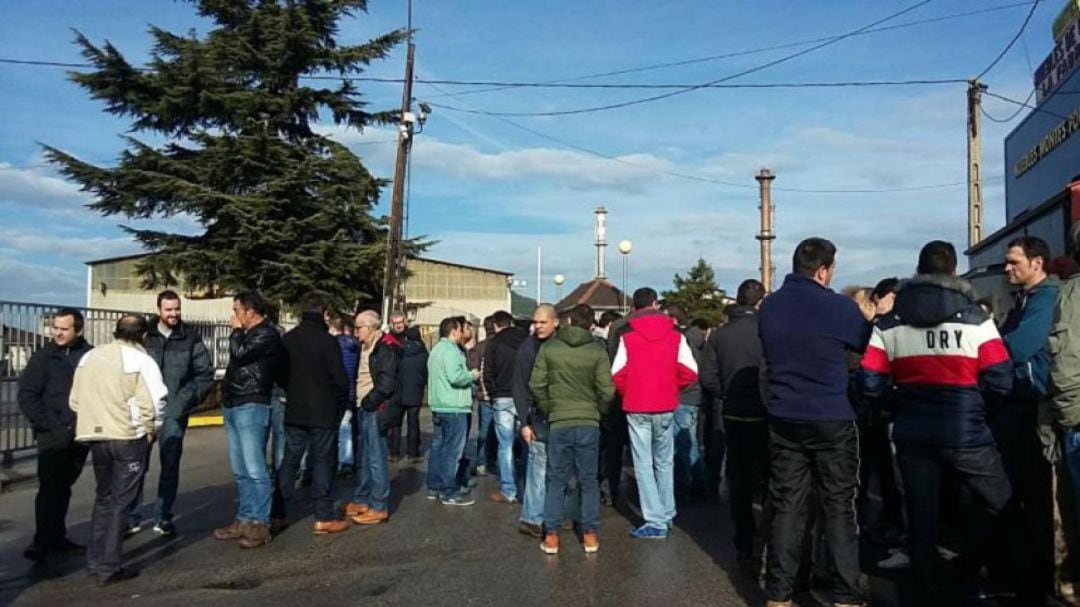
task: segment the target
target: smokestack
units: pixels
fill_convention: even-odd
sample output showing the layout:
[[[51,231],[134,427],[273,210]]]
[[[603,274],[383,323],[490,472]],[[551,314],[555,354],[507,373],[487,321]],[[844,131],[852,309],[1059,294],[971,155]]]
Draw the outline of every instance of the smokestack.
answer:
[[[775,238],[773,227],[774,212],[771,200],[771,182],[776,178],[770,169],[763,168],[755,178],[759,182],[760,194],[760,231],[756,238],[760,243],[760,261],[761,281],[766,292],[773,292],[773,279],[775,268],[772,264],[771,253],[772,242]]]
[[[595,233],[596,239],[595,245],[597,248],[596,273],[596,278],[602,279],[606,277],[605,271],[606,237],[606,218],[607,212],[604,206],[599,206],[595,209],[596,221]]]

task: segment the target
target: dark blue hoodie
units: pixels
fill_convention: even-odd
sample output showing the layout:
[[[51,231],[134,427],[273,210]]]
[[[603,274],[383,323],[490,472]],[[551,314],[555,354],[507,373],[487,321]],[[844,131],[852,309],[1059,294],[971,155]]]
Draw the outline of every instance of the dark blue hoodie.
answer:
[[[1049,394],[1049,377],[1050,357],[1047,346],[1060,285],[1056,277],[1050,276],[1027,291],[1018,291],[1015,295],[1014,305],[1001,328],[1002,338],[1014,363],[1014,397],[1030,401]]]

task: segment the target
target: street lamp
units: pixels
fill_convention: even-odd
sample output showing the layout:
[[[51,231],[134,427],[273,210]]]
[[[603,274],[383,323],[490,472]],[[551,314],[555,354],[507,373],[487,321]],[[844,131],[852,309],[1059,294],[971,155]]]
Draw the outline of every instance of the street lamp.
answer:
[[[553,281],[556,287],[556,302],[561,301],[561,288],[564,283],[566,279],[564,275],[560,274],[556,274],[553,278]]]
[[[622,266],[623,278],[622,282],[623,292],[623,299],[622,306],[624,315],[628,311],[627,300],[628,276],[628,258],[632,250],[633,244],[628,240],[622,240],[618,245],[618,250],[622,256]]]

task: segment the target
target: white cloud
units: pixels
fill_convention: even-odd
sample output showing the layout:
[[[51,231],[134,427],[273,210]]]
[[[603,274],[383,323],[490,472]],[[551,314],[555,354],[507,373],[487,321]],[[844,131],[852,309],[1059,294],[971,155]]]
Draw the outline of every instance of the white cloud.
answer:
[[[77,270],[23,262],[5,256],[0,258],[0,300],[9,300],[56,304],[77,305],[85,303],[85,275]]]
[[[51,175],[39,168],[16,168],[8,163],[0,163],[0,205],[12,204],[26,207],[74,209],[90,201],[85,193],[80,192],[78,186],[59,177]]]
[[[140,246],[129,237],[107,237],[38,232],[15,228],[0,228],[0,250],[10,253],[51,254],[74,258],[80,262],[93,258],[108,257],[137,252]]]

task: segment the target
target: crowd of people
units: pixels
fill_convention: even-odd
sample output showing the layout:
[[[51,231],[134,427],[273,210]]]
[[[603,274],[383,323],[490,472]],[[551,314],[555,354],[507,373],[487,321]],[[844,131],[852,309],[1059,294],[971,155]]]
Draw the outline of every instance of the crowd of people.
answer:
[[[790,605],[794,594],[808,587],[836,605],[862,605],[869,596],[859,551],[869,541],[888,549],[880,569],[909,569],[911,605],[949,604],[973,597],[1012,596],[1022,605],[1043,605],[1049,596],[1071,602],[1072,559],[1080,513],[1080,340],[1072,334],[1080,315],[1080,282],[1053,276],[1049,246],[1037,237],[1025,236],[1008,243],[1003,262],[1016,299],[999,325],[989,305],[957,273],[957,253],[950,243],[932,240],[917,254],[914,277],[833,292],[837,250],[828,240],[812,237],[798,244],[784,284],[771,294],[754,278],[741,283],[720,327],[709,327],[677,306],[666,307],[652,288],[637,289],[627,317],[579,304],[565,311],[539,304],[526,327],[506,311],[497,311],[476,326],[463,315],[443,319],[431,349],[402,313],[342,315],[317,291],[299,301],[299,325],[286,332],[276,324],[273,306],[254,291],[234,297],[228,365],[221,386],[225,429],[238,498],[234,522],[213,532],[215,539],[257,549],[296,519],[293,503],[297,482],[310,486],[315,534],[331,534],[391,520],[391,461],[421,462],[420,410],[426,403],[433,421],[426,480],[427,498],[449,507],[472,507],[478,476],[496,477],[489,501],[520,508],[519,532],[537,538],[544,554],[558,555],[571,528],[585,553],[599,552],[602,507],[632,502],[640,518],[632,538],[663,540],[672,532],[681,500],[716,497],[722,478],[738,562],[749,576],[761,573],[769,607]],[[152,531],[170,536],[188,415],[210,392],[214,375],[206,347],[181,319],[180,296],[165,290],[153,318],[126,314],[117,324],[114,343],[92,349],[81,336],[84,318],[76,309],[60,309],[52,318],[53,342],[34,354],[20,383],[19,400],[37,435],[39,476],[34,539],[25,556],[39,562],[58,554],[86,551],[89,570],[105,585],[133,576],[120,565],[123,538],[142,529],[142,486],[154,444],[161,460]],[[89,550],[67,539],[64,524],[70,491],[91,452],[97,487]],[[354,485],[348,503],[335,503],[335,484],[351,475]],[[625,490],[624,462],[629,447],[635,494]],[[1080,251],[1079,227],[1070,233],[1072,251]]]

